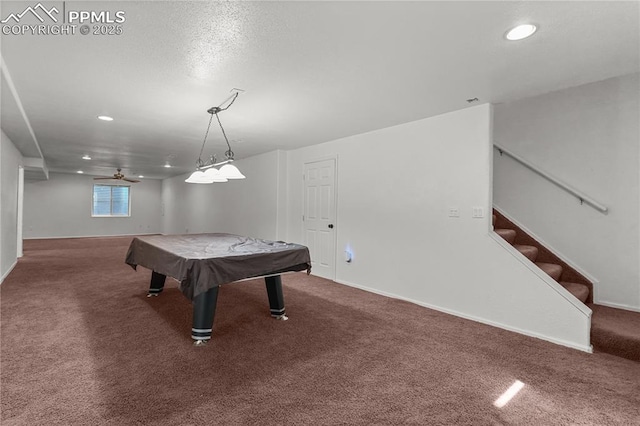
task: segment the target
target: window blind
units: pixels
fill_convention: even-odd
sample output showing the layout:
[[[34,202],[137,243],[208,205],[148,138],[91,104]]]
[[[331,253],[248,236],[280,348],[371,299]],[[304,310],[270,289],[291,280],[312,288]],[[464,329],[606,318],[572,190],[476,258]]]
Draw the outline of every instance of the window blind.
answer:
[[[108,185],[99,185],[95,184],[93,188],[93,193],[92,216],[130,216],[130,186]]]

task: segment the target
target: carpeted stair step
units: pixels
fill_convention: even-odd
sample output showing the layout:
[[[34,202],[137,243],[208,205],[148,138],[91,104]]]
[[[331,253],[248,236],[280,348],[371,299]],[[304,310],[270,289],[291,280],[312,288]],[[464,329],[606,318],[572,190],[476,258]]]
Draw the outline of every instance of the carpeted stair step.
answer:
[[[570,292],[574,296],[579,300],[584,303],[585,303],[589,295],[589,289],[586,285],[578,283],[568,282],[560,282],[560,284]]]
[[[514,247],[521,253],[526,257],[534,263],[536,259],[538,254],[538,248],[534,246],[527,245],[523,245],[515,244]]]
[[[534,261],[536,263],[544,263],[557,265],[561,267],[560,271],[560,275],[563,281],[586,286],[589,291],[585,304],[592,303],[593,286],[589,280],[583,275],[542,245],[525,230],[521,228],[498,211],[494,209],[491,216],[495,216],[494,223],[494,232],[501,234],[500,229],[515,231],[515,239],[511,244],[528,258],[531,259],[532,253],[525,253],[520,246],[529,246],[536,247],[538,251]],[[544,270],[558,282],[556,267],[551,267],[549,271]],[[581,300],[584,288],[574,288],[576,297]],[[503,237],[508,240],[511,236]]]
[[[509,244],[513,244],[515,240],[516,236],[516,231],[511,229],[495,229],[495,232],[501,237],[506,240]]]
[[[492,216],[492,224],[494,227],[497,219],[497,217],[494,213]]]
[[[558,281],[560,277],[562,274],[562,266],[556,264],[540,262],[536,262],[535,264],[552,278],[557,281]]]

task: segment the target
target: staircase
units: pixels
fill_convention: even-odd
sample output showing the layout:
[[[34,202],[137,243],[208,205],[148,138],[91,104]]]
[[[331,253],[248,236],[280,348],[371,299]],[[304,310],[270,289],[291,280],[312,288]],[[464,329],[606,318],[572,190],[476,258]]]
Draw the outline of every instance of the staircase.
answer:
[[[540,244],[520,228],[494,209],[493,219],[494,231],[512,245],[521,253],[571,293],[576,298],[590,307],[592,311],[591,326],[591,342],[596,352],[602,352],[640,362],[640,313],[593,304],[592,283],[579,273]]]
[[[575,297],[583,303],[592,303],[593,299],[592,294],[592,283],[565,262],[560,259],[554,254],[540,244],[520,228],[494,209],[493,216],[493,221],[494,231],[513,246],[517,250],[566,289]]]

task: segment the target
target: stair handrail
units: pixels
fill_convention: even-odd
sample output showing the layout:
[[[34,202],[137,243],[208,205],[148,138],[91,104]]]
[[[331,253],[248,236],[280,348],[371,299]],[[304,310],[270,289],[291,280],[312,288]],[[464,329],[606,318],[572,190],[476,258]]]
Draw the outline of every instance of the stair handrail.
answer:
[[[495,143],[493,145],[495,149],[497,149],[501,156],[505,154],[529,169],[539,175],[548,180],[557,186],[576,197],[580,202],[582,204],[587,204],[599,211],[606,214],[608,210],[607,206],[597,201],[558,178],[526,160]]]

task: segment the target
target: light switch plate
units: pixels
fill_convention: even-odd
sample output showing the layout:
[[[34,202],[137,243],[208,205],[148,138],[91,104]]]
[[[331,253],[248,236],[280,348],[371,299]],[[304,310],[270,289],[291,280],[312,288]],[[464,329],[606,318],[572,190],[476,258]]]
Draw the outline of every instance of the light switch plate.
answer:
[[[458,217],[460,216],[459,211],[460,210],[456,207],[450,207],[449,210],[449,217]]]
[[[484,216],[484,209],[481,207],[473,207],[472,212],[472,217],[475,218],[483,218]]]

